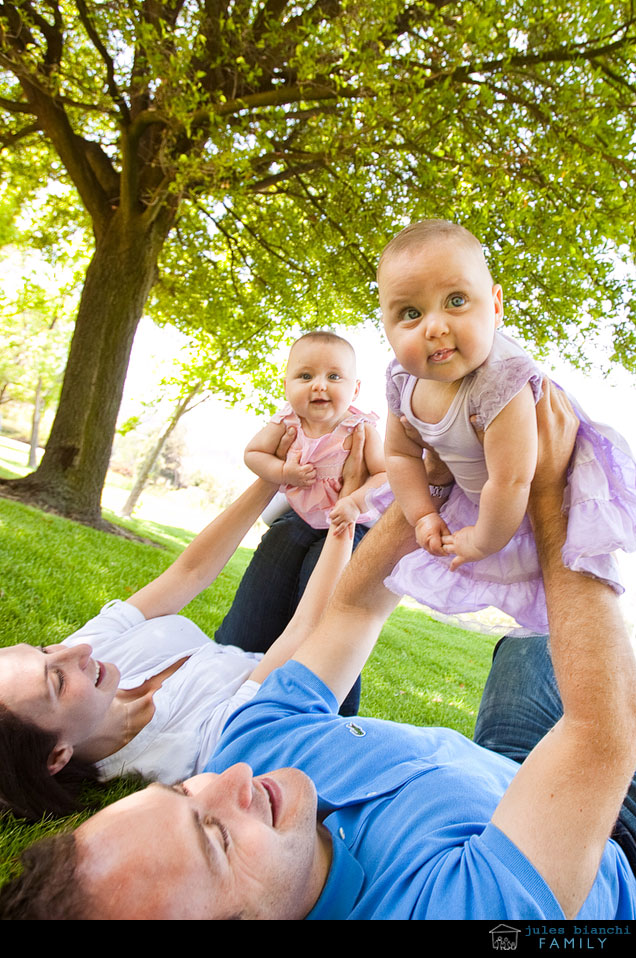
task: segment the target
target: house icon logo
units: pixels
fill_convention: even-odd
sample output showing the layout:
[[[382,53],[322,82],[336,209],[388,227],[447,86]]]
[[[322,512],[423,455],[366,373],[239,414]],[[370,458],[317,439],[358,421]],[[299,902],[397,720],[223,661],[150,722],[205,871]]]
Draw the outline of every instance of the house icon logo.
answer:
[[[499,924],[490,930],[491,942],[491,946],[493,950],[510,951],[517,949],[517,942],[520,929],[504,924]]]

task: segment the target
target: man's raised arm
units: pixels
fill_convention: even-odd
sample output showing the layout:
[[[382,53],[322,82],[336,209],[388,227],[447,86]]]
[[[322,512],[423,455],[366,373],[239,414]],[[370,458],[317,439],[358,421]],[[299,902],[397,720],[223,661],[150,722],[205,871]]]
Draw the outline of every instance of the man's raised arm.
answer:
[[[573,415],[562,393],[548,384],[545,398],[536,409],[539,420],[539,465],[529,504],[544,580],[550,628],[552,657],[565,715],[529,754],[496,810],[492,822],[516,844],[546,880],[568,917],[575,917],[587,897],[636,765],[636,662],[614,592],[600,581],[564,568],[560,550],[565,539],[566,521],[561,512],[564,464],[572,446],[562,437],[572,434]]]

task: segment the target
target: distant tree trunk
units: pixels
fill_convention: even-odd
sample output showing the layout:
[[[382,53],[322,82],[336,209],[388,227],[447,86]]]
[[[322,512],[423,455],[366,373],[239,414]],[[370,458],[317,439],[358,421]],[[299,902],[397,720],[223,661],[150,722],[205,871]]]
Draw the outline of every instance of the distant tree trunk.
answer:
[[[163,447],[183,415],[189,411],[189,404],[203,384],[199,380],[187,395],[179,404],[169,421],[165,430],[143,460],[128,498],[120,514],[125,517],[130,517],[145,486],[149,475]]]
[[[37,465],[37,454],[40,424],[43,404],[42,397],[42,377],[38,376],[35,394],[30,442],[30,448],[28,462],[28,468],[35,469]]]
[[[101,494],[109,462],[114,432],[133,340],[148,294],[156,278],[158,256],[173,220],[172,212],[147,222],[142,214],[127,220],[117,211],[99,238],[87,273],[57,411],[44,456],[37,471],[23,478],[3,481],[11,495],[93,525],[103,526],[100,509]]]

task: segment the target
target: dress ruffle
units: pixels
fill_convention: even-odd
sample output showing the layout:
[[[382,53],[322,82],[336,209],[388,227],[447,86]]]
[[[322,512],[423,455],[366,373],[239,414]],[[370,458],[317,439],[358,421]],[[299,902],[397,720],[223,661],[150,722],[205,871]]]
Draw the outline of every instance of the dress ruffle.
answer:
[[[446,614],[472,612],[494,606],[512,616],[522,626],[538,633],[547,633],[547,619],[543,582],[533,535],[527,515],[514,537],[502,550],[477,562],[464,564],[453,572],[449,571],[452,557],[447,558],[434,556],[420,548],[402,558],[384,584],[396,594],[407,594],[429,607]],[[440,512],[451,532],[476,523],[478,515],[478,506],[470,501],[459,487],[455,486]]]
[[[477,428],[485,430],[502,409],[518,394],[525,385],[529,384],[532,390],[535,404],[541,398],[543,374],[529,356],[521,355],[515,357],[492,361],[488,360],[471,374],[478,382],[478,387],[473,394],[474,405],[471,411],[475,417],[474,424]]]
[[[612,554],[615,550],[636,551],[636,464],[624,439],[610,427],[594,423],[574,404],[580,423],[564,496],[563,509],[568,518],[567,536],[561,553],[565,567],[599,578],[620,594],[624,591],[616,560]],[[420,548],[402,558],[384,584],[397,594],[407,594],[433,609],[448,614],[477,611],[492,606],[501,609],[530,631],[541,634],[548,632],[545,596],[534,538],[527,515],[513,538],[502,550],[480,561],[465,564],[450,573],[451,558],[435,557]],[[440,512],[451,532],[476,523],[478,507],[456,485]],[[369,498],[374,508],[381,514],[394,498],[387,484],[376,491]]]

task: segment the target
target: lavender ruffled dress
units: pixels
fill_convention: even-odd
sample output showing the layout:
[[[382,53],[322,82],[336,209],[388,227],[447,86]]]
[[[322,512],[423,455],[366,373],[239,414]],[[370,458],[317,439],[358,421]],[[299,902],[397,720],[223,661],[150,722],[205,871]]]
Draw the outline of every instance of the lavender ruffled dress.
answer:
[[[443,420],[435,424],[422,423],[412,413],[411,398],[416,381],[394,359],[387,372],[387,393],[390,411],[406,418],[449,467],[455,478],[455,486],[440,512],[451,532],[476,523],[479,509],[479,493],[488,476],[482,448],[469,421],[475,415],[477,427],[486,430],[498,413],[528,382],[539,400],[543,375],[532,359],[514,341],[497,331],[492,352],[485,363],[462,381],[459,391]],[[568,517],[567,537],[562,552],[564,564],[577,571],[591,574],[606,582],[619,594],[624,591],[613,554],[614,550],[636,551],[636,464],[624,439],[611,427],[592,422],[570,396],[580,421],[575,449],[570,466],[563,507]],[[397,594],[408,594],[429,607],[448,614],[472,611],[494,606],[513,616],[522,627],[540,634],[549,632],[543,583],[532,530],[527,515],[509,543],[499,552],[450,572],[452,558],[436,557],[419,548],[402,559],[384,583]],[[379,491],[373,503],[381,512],[391,494]]]

